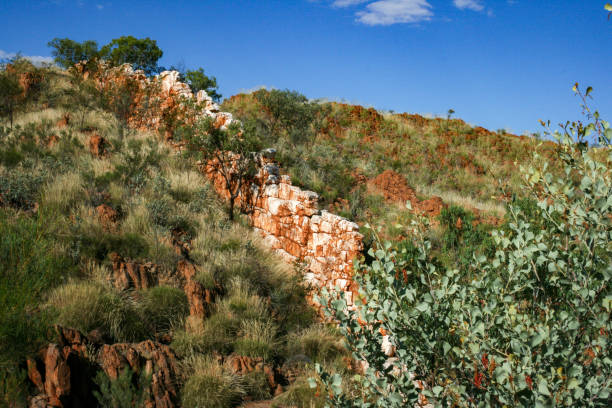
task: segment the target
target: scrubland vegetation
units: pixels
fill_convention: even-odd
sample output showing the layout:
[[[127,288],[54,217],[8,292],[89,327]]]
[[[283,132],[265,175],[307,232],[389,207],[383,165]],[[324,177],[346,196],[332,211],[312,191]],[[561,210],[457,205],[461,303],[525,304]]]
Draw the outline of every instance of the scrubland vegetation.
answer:
[[[610,126],[586,105],[590,90],[582,94],[588,123],[568,124],[557,143],[476,128],[456,119],[427,119],[417,115],[385,113],[338,103],[313,102],[294,91],[263,90],[226,99],[221,107],[241,119],[243,134],[213,130],[199,123],[215,140],[201,139],[197,149],[236,149],[241,137],[249,140],[248,148],[275,148],[280,166],[297,185],[320,193],[322,206],[361,224],[368,252],[354,264],[359,291],[356,310],[349,310],[337,293],[323,291],[319,298],[336,324],[326,324],[308,304],[300,265],[288,265],[265,247],[243,217],[220,199],[196,165],[192,152],[171,148],[161,132],[135,130],[127,118],[148,112],[132,112],[130,83],[102,91],[70,70],[51,67],[38,68],[19,58],[1,69],[0,193],[0,404],[20,408],[34,389],[27,377],[26,361],[53,340],[52,325],[74,328],[104,344],[150,340],[169,345],[178,358],[180,399],[184,407],[232,407],[263,399],[278,407],[401,407],[427,401],[438,406],[608,406],[612,362],[609,349],[611,298],[609,284],[611,231]],[[150,377],[127,370],[114,380],[96,372],[93,393],[100,406],[140,406]],[[212,294],[203,316],[193,316],[179,270],[184,261],[195,267],[195,281]],[[98,50],[97,45],[54,40],[57,56],[112,56],[123,63],[120,40]],[[118,289],[114,274],[122,262],[153,270],[156,283],[140,288]],[[389,169],[405,178],[409,188],[392,195],[373,180]],[[195,88],[214,90],[216,82],[198,69],[183,76]],[[446,205],[428,217],[405,202],[419,203],[438,195]],[[231,366],[232,357],[246,357],[267,368],[243,373]],[[271,389],[267,369],[277,372],[280,388]],[[189,124],[184,123],[175,134],[194,137]],[[158,58],[141,64],[155,73]],[[94,135],[106,142],[91,148]]]
[[[215,357],[236,354],[262,360],[274,367],[301,355],[308,363],[318,361],[336,371],[347,369],[339,356],[346,355],[337,334],[317,324],[314,312],[306,303],[306,291],[297,272],[266,249],[242,218],[228,222],[225,207],[190,158],[172,150],[157,133],[128,130],[120,139],[118,122],[113,114],[93,105],[84,113],[69,73],[55,68],[37,68],[22,60],[11,65],[20,73],[29,71],[41,77],[40,91],[30,90],[16,108],[13,124],[0,127],[0,271],[0,391],[3,403],[18,407],[30,390],[25,371],[26,357],[34,356],[43,345],[53,340],[49,328],[55,324],[100,336],[105,343],[134,342],[150,339],[170,344],[179,356],[184,375],[181,380],[183,406],[198,407],[238,406],[243,400],[273,398],[267,381],[256,373],[244,377],[233,373]],[[204,319],[189,317],[189,305],[176,273],[177,263],[186,257],[197,266],[196,280],[219,295]],[[113,284],[113,252],[130,262],[154,264],[160,285],[140,290],[118,290]],[[125,399],[125,393],[139,397],[122,376],[111,384],[102,377],[98,401],[102,404]],[[298,386],[305,390],[298,403],[308,405],[315,397],[305,384],[312,371],[299,364],[295,373]],[[105,153],[96,157],[88,147],[93,133],[108,141]],[[103,219],[95,208],[105,204],[116,214],[114,220]],[[179,230],[181,243],[189,246],[189,254],[178,254],[173,243]]]

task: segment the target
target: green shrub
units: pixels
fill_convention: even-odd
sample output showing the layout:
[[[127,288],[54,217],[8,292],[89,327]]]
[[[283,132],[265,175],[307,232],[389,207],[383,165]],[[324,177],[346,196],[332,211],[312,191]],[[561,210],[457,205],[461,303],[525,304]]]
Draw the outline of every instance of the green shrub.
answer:
[[[44,342],[49,315],[39,307],[39,302],[46,292],[74,273],[74,267],[68,259],[55,252],[54,240],[46,235],[47,220],[41,217],[31,218],[18,215],[12,212],[0,209],[0,370],[21,363],[26,356],[37,351]]]
[[[306,378],[300,378],[289,386],[286,391],[275,398],[272,403],[272,407],[277,408],[291,407],[302,408],[320,408],[327,407],[325,397],[309,386],[309,383]]]
[[[241,377],[235,374],[228,368],[209,358],[201,357],[198,357],[187,360],[185,372],[189,374],[181,391],[182,399],[182,405],[186,408],[230,408],[236,406],[245,394],[244,384]]]
[[[134,233],[116,234],[105,232],[101,230],[89,230],[85,231],[77,231],[72,238],[71,246],[73,250],[75,259],[79,259],[81,255],[101,261],[106,260],[109,254],[113,252],[119,253],[121,256],[132,259],[141,259],[147,257],[150,249],[146,240],[140,235]]]
[[[194,325],[187,330],[181,331],[176,331],[173,338],[172,347],[180,357],[186,357],[198,354],[206,354],[214,352],[225,354],[231,353],[233,349],[233,343],[236,338],[239,323],[234,316],[224,313],[215,313],[205,320]]]
[[[20,168],[18,169],[13,169],[8,173],[0,173],[0,204],[8,205],[14,208],[25,210],[29,210],[33,209],[38,199],[38,194],[44,180],[42,176],[30,170]]]
[[[369,364],[360,381],[367,398],[354,398],[348,393],[342,393],[342,377],[318,367],[319,378],[332,405],[337,407],[370,406],[403,407],[417,404],[421,391],[415,386],[414,379],[427,384],[422,392],[435,406],[608,406],[610,399],[610,373],[612,369],[609,339],[611,329],[612,295],[609,288],[612,232],[612,151],[610,147],[612,129],[595,114],[592,124],[567,123],[564,134],[554,134],[560,142],[559,157],[566,170],[561,178],[549,172],[547,161],[538,156],[533,159],[539,167],[523,169],[526,184],[538,207],[530,215],[517,206],[509,206],[509,227],[492,232],[495,252],[491,260],[484,256],[474,257],[474,266],[444,270],[430,261],[430,242],[414,238],[420,256],[407,258],[389,243],[379,245],[377,250],[369,250],[373,260],[366,264],[357,264],[356,278],[364,304],[357,302],[357,310],[348,310],[340,293],[321,299],[329,315],[336,319],[352,353]],[[593,130],[606,149],[600,152],[587,149],[583,141]],[[380,329],[384,329],[395,349],[393,360],[382,351]],[[402,278],[403,272],[420,278],[407,282]],[[533,219],[544,227],[534,232],[530,223]]]
[[[149,396],[149,389],[151,382],[151,377],[144,369],[138,377],[131,369],[126,368],[116,379],[112,380],[102,371],[98,372],[94,380],[100,391],[93,391],[94,395],[101,407],[126,408],[139,408],[144,406]]]
[[[474,256],[478,256],[483,255],[490,258],[495,252],[494,244],[489,231],[492,228],[482,223],[476,226],[473,225],[475,217],[472,213],[458,206],[452,205],[442,209],[439,219],[444,230],[442,238],[443,245],[443,249],[447,251],[454,251],[457,253],[452,257],[454,261],[458,260],[463,265],[467,265],[473,262]]]
[[[242,376],[241,380],[242,380],[244,387],[246,395],[250,397],[256,401],[269,399],[271,397],[270,388],[266,374],[262,371],[258,370],[254,370]]]
[[[153,333],[160,333],[169,331],[177,323],[181,322],[189,313],[189,307],[187,298],[183,290],[175,288],[163,286],[158,286],[139,292],[142,297],[140,303],[143,315],[147,317],[147,323],[150,327]]]

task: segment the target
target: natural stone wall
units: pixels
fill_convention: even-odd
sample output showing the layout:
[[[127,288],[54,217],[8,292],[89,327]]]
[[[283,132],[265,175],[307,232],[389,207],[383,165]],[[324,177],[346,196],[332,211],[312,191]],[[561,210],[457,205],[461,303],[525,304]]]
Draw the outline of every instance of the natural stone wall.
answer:
[[[318,196],[315,192],[303,190],[291,184],[289,176],[281,175],[278,165],[274,161],[274,149],[269,149],[257,156],[258,173],[251,184],[242,189],[237,203],[249,217],[253,227],[262,237],[265,243],[289,262],[299,262],[304,264],[306,281],[315,288],[338,287],[344,291],[346,300],[349,306],[353,304],[353,295],[355,288],[352,281],[353,259],[359,255],[363,248],[363,237],[357,224],[337,215],[318,208]],[[208,163],[203,169],[211,180],[217,192],[225,198],[229,195],[225,187],[225,181],[213,163]]]
[[[269,149],[257,155],[259,170],[257,176],[243,187],[236,203],[248,214],[253,227],[269,246],[289,262],[299,262],[304,264],[306,281],[315,288],[339,286],[345,293],[345,297],[349,305],[353,304],[352,261],[363,250],[363,237],[358,231],[358,225],[344,218],[318,208],[318,194],[304,190],[292,185],[288,176],[281,176],[278,165],[274,161],[274,149]],[[152,78],[147,78],[142,71],[135,71],[127,64],[116,68],[104,69],[97,73],[96,82],[101,89],[112,89],[117,84],[135,81],[141,91],[134,94],[133,111],[138,112],[145,110],[147,114],[142,117],[136,115],[128,121],[131,127],[164,130],[168,141],[172,139],[172,122],[192,123],[197,117],[210,117],[217,128],[226,129],[234,120],[230,113],[220,111],[220,107],[202,89],[195,96],[188,85],[179,81],[179,73],[175,71],[165,71]],[[221,196],[228,197],[224,181],[215,162],[201,164],[201,170],[206,173]],[[85,65],[77,67],[86,76]]]

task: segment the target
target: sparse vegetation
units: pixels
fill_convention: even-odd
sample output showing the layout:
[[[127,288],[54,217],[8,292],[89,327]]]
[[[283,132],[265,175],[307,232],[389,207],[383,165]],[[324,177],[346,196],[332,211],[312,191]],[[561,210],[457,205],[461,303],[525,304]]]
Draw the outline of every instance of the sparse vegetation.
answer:
[[[156,81],[97,81],[119,64],[130,63],[152,76],[162,53],[153,40],[122,37],[99,49],[96,42],[55,39],[50,43],[57,63],[68,69],[38,68],[19,57],[0,67],[0,405],[21,406],[34,388],[26,375],[27,361],[54,339],[49,329],[55,325],[79,330],[88,340],[89,359],[105,344],[143,342],[166,345],[178,363],[177,397],[183,407],[235,407],[247,401],[265,399],[277,407],[370,406],[414,406],[420,393],[436,404],[472,406],[604,405],[609,399],[610,265],[610,127],[586,106],[589,90],[582,96],[592,124],[567,124],[559,145],[470,126],[448,112],[447,118],[427,119],[417,115],[386,113],[345,104],[311,101],[296,91],[263,90],[227,99],[222,106],[241,120],[227,129],[209,119],[177,115],[155,118],[160,103]],[[378,230],[363,228],[368,253],[356,263],[355,279],[361,288],[356,310],[347,310],[343,297],[323,298],[339,326],[325,325],[309,305],[300,265],[289,265],[267,249],[236,208],[239,193],[248,187],[263,148],[275,148],[282,168],[296,185],[319,192],[322,206],[363,224],[380,225]],[[151,382],[149,370],[125,370],[114,380],[98,369],[93,392],[100,406],[141,407]],[[387,169],[407,179],[414,197],[392,196],[371,181]],[[217,81],[199,69],[181,74],[194,91],[202,89],[218,102]],[[439,194],[447,205],[427,219],[411,206]],[[218,197],[205,174],[206,165],[216,166],[230,203]],[[388,334],[395,360],[382,351],[382,333]],[[203,311],[194,314],[191,293],[199,293]],[[599,136],[596,150],[587,146],[588,131]],[[256,367],[235,368],[239,358]],[[84,70],[73,66],[88,59]]]

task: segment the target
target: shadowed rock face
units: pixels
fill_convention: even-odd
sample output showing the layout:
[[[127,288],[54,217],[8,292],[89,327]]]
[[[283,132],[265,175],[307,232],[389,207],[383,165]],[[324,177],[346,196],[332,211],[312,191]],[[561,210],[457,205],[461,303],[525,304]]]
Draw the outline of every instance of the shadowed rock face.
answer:
[[[88,142],[90,151],[92,155],[99,158],[105,156],[107,153],[107,147],[108,143],[106,139],[96,133],[91,136]]]
[[[144,407],[169,408],[178,406],[179,398],[177,385],[178,375],[177,357],[170,347],[149,340],[139,343],[119,343],[111,345],[103,345],[91,355],[97,348],[95,336],[86,336],[76,330],[56,326],[57,342],[46,346],[35,360],[28,360],[28,377],[39,394],[30,398],[29,406],[38,408],[57,407],[65,408],[92,407],[98,406],[93,393],[98,388],[92,380],[101,369],[113,381],[128,367],[137,375],[144,371],[152,377],[148,392],[149,396]]]
[[[167,408],[176,407],[179,401],[177,384],[178,376],[177,357],[170,347],[149,340],[139,343],[120,343],[112,345],[104,345],[99,352],[98,363],[111,380],[116,379],[126,368],[130,368],[134,373],[139,374],[144,371],[151,376],[151,382],[149,388],[149,398],[145,403],[145,407]]]
[[[185,282],[183,288],[188,300],[190,311],[190,316],[205,317],[209,311],[219,291],[204,288],[202,284],[195,279],[196,273],[196,268],[194,264],[186,260],[180,260],[177,266],[177,272],[180,278]]]
[[[157,266],[151,262],[145,263],[140,263],[133,261],[127,260],[113,252],[110,256],[112,261],[113,275],[113,285],[119,290],[125,290],[133,288],[138,290],[145,289],[155,286],[157,278]]]

